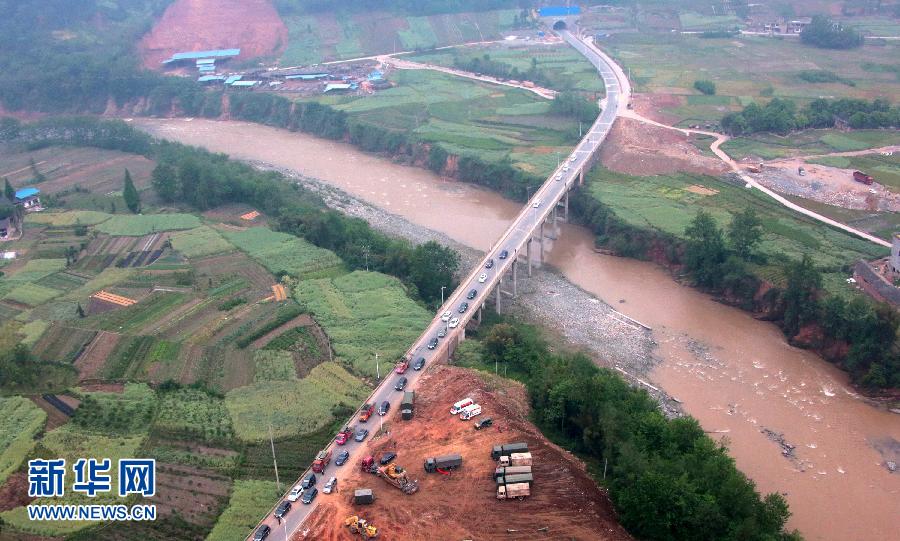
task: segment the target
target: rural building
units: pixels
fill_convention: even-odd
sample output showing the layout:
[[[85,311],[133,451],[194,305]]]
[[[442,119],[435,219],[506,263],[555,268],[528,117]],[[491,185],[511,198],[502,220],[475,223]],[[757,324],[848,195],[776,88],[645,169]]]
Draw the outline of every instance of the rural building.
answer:
[[[892,237],[892,244],[891,249],[890,264],[891,270],[895,275],[900,274],[900,233],[894,233]]]
[[[31,187],[18,190],[15,194],[15,202],[27,211],[33,211],[42,210],[41,203],[39,197],[40,190],[36,188]]]
[[[803,29],[810,25],[812,21],[812,17],[804,17],[793,20],[791,20],[788,25],[788,31],[792,33],[802,33]]]
[[[251,89],[256,86],[258,86],[262,82],[254,80],[238,80],[231,83],[230,85],[232,88],[245,89]]]
[[[325,85],[324,93],[335,92],[341,92],[357,90],[359,85],[355,83],[330,83]]]
[[[216,50],[190,52],[181,52],[173,54],[171,57],[160,62],[168,67],[181,65],[186,63],[193,62],[196,67],[212,65],[214,70],[214,65],[217,59],[224,61],[239,55],[241,50],[239,49],[222,49]]]
[[[223,82],[226,80],[226,76],[214,75],[204,75],[197,78],[198,82],[206,84],[211,84]]]

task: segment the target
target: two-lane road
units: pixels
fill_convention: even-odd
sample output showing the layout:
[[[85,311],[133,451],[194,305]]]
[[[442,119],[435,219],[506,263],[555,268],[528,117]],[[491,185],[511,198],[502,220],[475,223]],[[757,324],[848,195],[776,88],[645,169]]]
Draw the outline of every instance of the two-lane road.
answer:
[[[628,97],[621,99],[623,88],[627,88],[627,80],[615,72],[617,67],[591,45],[583,42],[567,31],[562,31],[561,36],[597,67],[606,87],[606,106],[572,153],[535,193],[499,240],[449,297],[427,328],[407,352],[412,361],[422,357],[426,358],[426,369],[431,363],[446,360],[449,347],[461,340],[465,325],[474,315],[480,306],[488,302],[488,294],[499,286],[501,278],[515,261],[525,257],[524,248],[528,242],[540,242],[539,238],[532,240],[536,230],[552,211],[556,203],[575,184],[582,169],[588,167],[588,160],[606,138],[617,115],[626,105]],[[368,454],[367,442],[379,428],[382,419],[376,413],[365,423],[358,423],[358,411],[348,423],[369,429],[370,434],[362,444],[352,440],[343,446],[330,443],[334,458],[340,450],[347,450],[351,455],[346,464],[340,467],[330,464],[323,475],[318,475],[318,488],[332,475],[337,476],[339,486],[344,471],[359,467],[360,460]],[[303,522],[322,500],[337,497],[320,493],[311,504],[293,503],[292,508],[280,524],[273,518],[271,509],[262,522],[270,526],[272,531],[268,539],[287,541],[296,531],[302,531]],[[382,366],[383,380],[370,396],[369,402],[377,406],[387,400],[391,405],[389,416],[396,416],[403,393],[394,389],[398,376],[393,373],[395,359],[386,359]],[[441,320],[441,314],[447,310],[460,319],[459,326],[453,329],[447,329],[447,336],[439,340],[439,345],[434,349],[428,349],[429,343],[447,323]],[[411,471],[416,471],[423,457],[400,456],[397,461]],[[408,379],[406,390],[415,390],[421,373],[410,368],[405,374]],[[382,483],[373,481],[382,490],[393,490]],[[465,301],[470,305],[460,314],[459,309]],[[466,297],[471,290],[477,291],[473,300]],[[487,268],[488,260],[493,260],[492,268]],[[509,256],[500,259],[505,250]],[[286,487],[287,492],[293,487],[293,483]],[[478,280],[484,274],[484,283]]]

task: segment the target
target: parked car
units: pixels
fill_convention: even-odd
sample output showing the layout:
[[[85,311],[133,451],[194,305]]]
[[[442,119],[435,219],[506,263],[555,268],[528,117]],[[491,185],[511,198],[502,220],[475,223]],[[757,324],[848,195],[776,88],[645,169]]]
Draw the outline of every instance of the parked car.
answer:
[[[301,485],[297,485],[292,488],[287,498],[289,501],[294,502],[298,500],[302,494],[304,489]]]
[[[467,299],[471,300],[475,298],[476,297],[478,292],[477,289],[473,289],[469,291],[467,295]]]
[[[400,391],[402,391],[405,387],[408,381],[406,377],[404,376],[405,377],[400,377],[395,385],[395,390]]]
[[[291,508],[291,502],[286,500],[280,503],[277,507],[273,515],[274,516],[279,519],[283,518],[289,512]]]
[[[506,259],[508,256],[509,255],[508,250],[503,250],[499,255],[499,259]]]
[[[362,442],[367,436],[369,432],[367,429],[361,428],[362,429],[358,429],[353,439],[357,442]]]
[[[336,437],[335,442],[339,445],[344,445],[353,435],[355,430],[353,426],[346,426]]]
[[[316,497],[318,493],[318,489],[314,487],[309,490],[305,492],[301,500],[305,504],[310,504],[315,497]]]
[[[267,525],[264,524],[258,527],[253,536],[253,541],[262,541],[266,539],[272,529]]]
[[[493,259],[489,259],[486,263],[485,268],[489,269],[493,267],[494,265],[494,261]]]
[[[454,318],[450,320],[449,324],[448,324],[450,328],[455,328],[458,326],[459,322],[459,318],[454,317]]]
[[[555,176],[555,180],[558,181],[560,181],[562,179],[562,175],[563,174],[559,173]]]
[[[478,278],[478,282],[480,283],[484,283],[486,281],[487,277],[486,273],[482,273]]]
[[[443,321],[445,322],[449,320],[451,316],[451,311],[447,310],[449,311],[445,311],[441,316],[441,321]]]
[[[428,345],[428,349],[433,350],[437,347],[439,341],[437,337],[433,337],[435,338],[432,338]]]
[[[570,169],[569,168],[568,164],[567,164],[563,166],[563,171],[566,172]]]
[[[388,412],[390,408],[390,402],[386,400],[380,404],[378,411],[379,416],[385,416]]]
[[[485,418],[481,420],[474,423],[475,429],[480,431],[483,427],[484,428],[492,426],[492,419],[490,418]]]
[[[442,338],[446,336],[447,330],[446,328],[440,328],[437,335],[440,338]]]
[[[458,311],[458,313],[462,314],[463,313],[468,309],[470,303],[464,302],[459,306]]]
[[[424,366],[426,361],[424,357],[420,357],[413,365],[413,369],[417,371],[421,370]]]
[[[301,480],[301,486],[305,489],[312,487],[316,484],[316,477],[314,473],[310,472]]]
[[[535,201],[532,205],[533,208],[539,208],[541,203],[540,201]]]
[[[396,454],[395,452],[388,452],[381,456],[380,463],[382,465],[386,465],[395,459],[397,455]]]
[[[337,482],[337,478],[333,476],[328,481],[323,488],[323,493],[328,494],[332,493],[336,488]]]
[[[335,459],[334,464],[337,466],[341,466],[345,464],[349,458],[349,452],[345,450],[340,451]]]

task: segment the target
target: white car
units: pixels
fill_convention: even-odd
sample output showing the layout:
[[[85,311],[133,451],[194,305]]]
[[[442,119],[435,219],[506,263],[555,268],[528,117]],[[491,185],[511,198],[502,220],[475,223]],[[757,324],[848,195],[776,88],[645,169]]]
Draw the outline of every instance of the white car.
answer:
[[[570,169],[569,168],[568,164],[567,164],[563,166],[563,171],[566,172]]]
[[[558,173],[554,179],[558,181],[562,179],[562,174],[560,173]]]
[[[301,485],[295,485],[287,497],[287,501],[288,500],[292,502],[296,502],[302,495],[304,490]]]
[[[532,205],[533,208],[539,208],[541,203],[540,201],[535,201]]]
[[[577,155],[573,154],[574,155],[571,155],[569,162],[575,162],[577,159]]]
[[[455,328],[458,326],[459,322],[459,318],[455,317],[450,320],[448,325],[449,325],[450,328]]]
[[[337,481],[336,477],[331,477],[325,485],[323,489],[323,493],[328,494],[332,493],[336,487]]]
[[[451,312],[449,311],[445,311],[441,316],[441,321],[447,322],[450,318],[451,316]]]
[[[478,278],[478,282],[480,283],[484,283],[486,281],[487,277],[486,273],[482,273]]]

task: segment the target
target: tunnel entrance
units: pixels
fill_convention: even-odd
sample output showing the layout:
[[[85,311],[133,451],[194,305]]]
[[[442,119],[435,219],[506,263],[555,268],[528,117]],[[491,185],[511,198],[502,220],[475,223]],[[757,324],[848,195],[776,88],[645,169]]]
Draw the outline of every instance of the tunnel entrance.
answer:
[[[563,30],[567,28],[566,22],[562,20],[559,20],[553,24],[553,29],[556,30]]]

